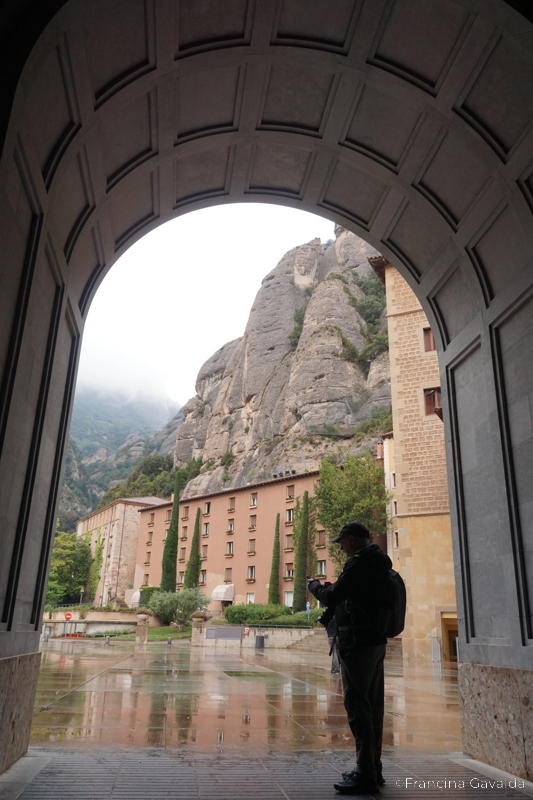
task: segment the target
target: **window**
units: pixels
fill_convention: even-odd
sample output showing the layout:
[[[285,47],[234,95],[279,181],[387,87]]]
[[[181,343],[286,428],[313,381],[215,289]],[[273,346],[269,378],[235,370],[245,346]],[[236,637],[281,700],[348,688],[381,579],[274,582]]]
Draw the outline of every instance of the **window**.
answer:
[[[228,503],[228,511],[234,511],[235,509],[235,497],[230,497]]]
[[[294,543],[293,534],[287,534],[285,538],[285,549],[293,549],[294,545]]]
[[[147,544],[152,544],[153,536],[153,531],[149,531],[148,534]]]
[[[209,535],[209,531],[210,523],[207,522],[203,524],[203,535],[205,536]]]
[[[254,604],[255,602],[255,593],[253,592],[249,592],[246,596],[246,604]]]
[[[151,552],[147,552],[146,554],[145,563],[147,565],[149,565],[151,560]]]
[[[394,543],[394,547],[395,549],[399,549],[399,536],[398,531],[396,531],[393,533]]]
[[[396,474],[395,472],[391,472],[391,488],[395,489],[396,487]]]
[[[321,531],[317,531],[317,546],[318,546],[322,547],[326,545],[326,534],[324,530],[319,530]]]
[[[294,489],[294,485],[290,485],[286,487],[286,500],[293,500],[295,495]]]
[[[248,579],[250,580],[255,579],[255,566],[248,566]]]
[[[290,607],[292,608],[293,604],[293,592],[291,591],[285,591],[284,594],[284,602],[285,606]]]
[[[188,526],[183,526],[182,529],[182,537],[183,539],[187,539]]]
[[[182,585],[184,582],[184,572],[182,571],[180,571],[178,575],[178,582],[177,580],[178,585]]]
[[[286,509],[286,523],[291,525],[294,521],[294,509],[292,508],[290,509]]]
[[[163,540],[161,541],[165,542],[168,535],[169,529],[165,529],[164,534]]]
[[[207,578],[207,574],[206,570],[202,570],[200,574],[200,583],[206,583]]]
[[[294,576],[294,565],[291,561],[291,563],[286,563],[285,566],[285,577],[289,578],[293,578]]]
[[[167,509],[165,521],[170,521],[171,519],[172,513],[172,509]]]
[[[229,533],[233,533],[234,531],[234,519],[228,519],[227,532]]]
[[[255,553],[256,547],[256,539],[249,539],[248,542],[248,553]]]
[[[441,389],[439,386],[438,388],[424,389],[425,415],[428,416],[435,414],[435,408],[441,406]]]
[[[233,581],[232,580],[232,568],[226,568],[225,571],[225,580],[229,582]]]
[[[143,581],[143,585],[148,586],[149,584],[149,574],[144,574]]]
[[[317,572],[318,576],[323,577],[327,576],[326,575],[326,560],[319,560],[317,566],[318,566],[318,570]]]
[[[394,500],[392,504],[393,508],[393,516],[397,516],[397,501]]]
[[[433,334],[431,328],[423,328],[424,344],[424,352],[428,352],[436,350]]]
[[[183,520],[188,519],[189,515],[189,506],[185,506],[183,509],[183,513],[182,518]]]
[[[233,541],[229,541],[227,542],[226,543],[226,555],[233,555],[234,551],[234,545]]]
[[[257,493],[252,493],[250,496],[250,506],[255,507],[257,506],[257,497],[258,497]]]
[[[152,525],[154,524],[155,514],[156,513],[150,513],[149,522],[150,525]]]
[[[211,506],[211,502],[205,502],[204,509],[204,514],[210,514]]]
[[[249,519],[249,529],[255,529],[257,526],[257,516],[255,515],[251,515]]]
[[[180,550],[180,557],[183,561],[185,559],[186,555],[186,548],[184,547],[183,546]]]
[[[204,558],[204,559],[208,557],[208,545],[202,545],[202,558]]]

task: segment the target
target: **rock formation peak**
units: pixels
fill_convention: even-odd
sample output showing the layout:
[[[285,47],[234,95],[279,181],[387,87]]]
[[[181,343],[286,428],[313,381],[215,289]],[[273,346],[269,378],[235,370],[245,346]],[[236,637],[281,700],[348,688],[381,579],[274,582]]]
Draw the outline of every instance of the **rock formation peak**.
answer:
[[[369,277],[375,278],[367,259],[378,254],[371,246],[346,229],[336,225],[336,240],[323,245],[318,238],[290,250],[263,280],[252,307],[243,337],[223,345],[201,366],[196,383],[196,395],[180,410],[174,455],[175,464],[183,467],[191,457],[203,456],[203,472],[187,485],[186,496],[258,482],[282,471],[316,470],[322,458],[340,448],[356,453],[366,445],[357,434],[357,422],[370,418],[373,408],[388,408],[390,401],[386,339],[378,338],[382,351],[375,357],[361,356],[369,350],[369,326],[359,311]],[[379,330],[386,330],[383,317]]]

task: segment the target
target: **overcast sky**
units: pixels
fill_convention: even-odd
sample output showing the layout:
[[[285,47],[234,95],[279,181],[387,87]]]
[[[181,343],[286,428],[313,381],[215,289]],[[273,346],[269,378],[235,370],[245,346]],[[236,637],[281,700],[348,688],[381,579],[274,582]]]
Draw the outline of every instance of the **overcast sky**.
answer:
[[[78,384],[171,398],[183,405],[195,392],[195,380],[200,367],[219,347],[243,334],[250,310],[261,281],[289,249],[318,237],[324,242],[334,237],[334,224],[320,217],[285,207],[251,203],[219,206],[190,213],[159,227],[130,248],[113,267],[99,289],[90,309],[84,335]]]

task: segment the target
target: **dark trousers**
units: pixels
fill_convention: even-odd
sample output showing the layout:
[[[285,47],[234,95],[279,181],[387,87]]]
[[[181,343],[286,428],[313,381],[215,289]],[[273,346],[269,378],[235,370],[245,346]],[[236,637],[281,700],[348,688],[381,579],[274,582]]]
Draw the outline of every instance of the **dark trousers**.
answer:
[[[350,727],[355,739],[356,748],[357,772],[371,779],[375,779],[377,772],[381,772],[381,756],[383,729],[384,703],[384,662],[386,645],[352,647],[345,653],[341,646],[341,669],[344,697],[344,703]]]

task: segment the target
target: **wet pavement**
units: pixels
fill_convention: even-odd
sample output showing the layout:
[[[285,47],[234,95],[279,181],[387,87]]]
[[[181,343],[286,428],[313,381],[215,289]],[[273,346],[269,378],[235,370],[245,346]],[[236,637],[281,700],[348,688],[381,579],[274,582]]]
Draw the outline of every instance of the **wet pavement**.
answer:
[[[340,678],[330,674],[330,659],[320,654],[280,650],[242,656],[226,652],[206,653],[183,642],[166,645],[149,645],[146,653],[135,653],[130,643],[104,644],[78,641],[45,644],[38,688],[29,755],[18,764],[38,764],[19,800],[122,800],[175,798],[221,800],[241,798],[293,800],[338,797],[332,785],[344,770],[353,768],[354,742],[345,718]],[[485,786],[487,769],[462,757],[456,674],[453,666],[438,670],[432,663],[410,667],[390,658],[386,664],[386,705],[384,747],[384,771],[387,783],[381,793],[382,798],[419,797],[505,798],[525,796],[513,787]],[[441,782],[455,780],[453,787]]]
[[[224,652],[213,654],[189,647],[189,643],[148,646],[148,653],[135,653],[129,643],[109,645],[79,641],[49,644],[44,648],[30,745],[64,745],[176,748],[193,746],[203,751],[238,750],[354,750],[353,737],[346,722],[340,677],[331,675],[329,658],[320,654],[280,650],[242,656]],[[389,660],[386,667],[386,706],[384,747],[415,748],[444,752],[461,750],[461,740],[456,672],[452,666],[435,673],[431,665],[408,668]]]

